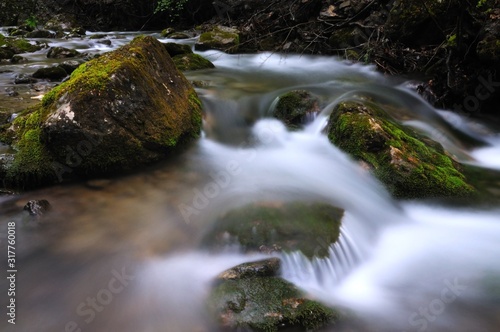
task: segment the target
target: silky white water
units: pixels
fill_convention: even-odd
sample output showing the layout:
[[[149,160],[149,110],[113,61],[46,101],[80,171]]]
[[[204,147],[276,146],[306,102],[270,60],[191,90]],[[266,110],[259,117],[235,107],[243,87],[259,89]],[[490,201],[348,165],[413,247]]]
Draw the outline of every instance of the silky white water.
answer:
[[[229,55],[214,51],[200,52],[215,63],[216,69],[186,73],[187,79],[207,82],[196,90],[202,99],[205,113],[203,137],[178,158],[131,176],[48,188],[1,200],[1,232],[3,241],[6,221],[18,221],[19,299],[18,325],[14,327],[0,321],[1,331],[66,331],[73,323],[83,331],[218,331],[206,312],[204,303],[214,277],[224,270],[240,263],[269,257],[265,255],[247,255],[235,250],[222,253],[206,252],[200,242],[223,212],[254,202],[279,201],[319,201],[345,208],[341,239],[330,248],[330,258],[309,260],[299,253],[279,254],[283,263],[283,277],[301,287],[308,295],[329,305],[351,311],[357,316],[339,331],[494,331],[500,324],[496,318],[500,310],[500,199],[459,206],[439,201],[402,202],[393,199],[371,174],[329,142],[323,132],[329,113],[338,102],[369,97],[387,107],[395,118],[425,132],[439,141],[461,161],[475,165],[485,172],[499,168],[500,142],[495,131],[461,116],[450,117],[432,107],[405,86],[403,80],[385,78],[369,66],[356,65],[328,57],[269,54],[249,55]],[[291,132],[270,115],[279,95],[294,89],[306,89],[318,97],[323,111],[301,130]],[[88,40],[52,40],[51,45],[72,46],[98,53],[113,49],[127,42],[136,34],[112,34],[110,47]],[[48,199],[54,207],[49,218],[37,226],[20,212],[27,199]],[[123,287],[102,307],[94,308],[86,301],[106,292],[119,273]],[[489,184],[492,195],[500,188],[500,178],[497,174]],[[22,68],[29,73],[41,60],[35,54],[33,60]],[[488,143],[483,147],[470,147],[469,138]],[[329,246],[322,237],[317,237],[317,247]]]

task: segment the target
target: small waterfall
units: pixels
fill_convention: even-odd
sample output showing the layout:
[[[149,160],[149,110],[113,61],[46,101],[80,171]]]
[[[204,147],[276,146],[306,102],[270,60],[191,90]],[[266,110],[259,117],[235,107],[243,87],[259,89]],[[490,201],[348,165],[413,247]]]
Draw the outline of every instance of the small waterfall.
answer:
[[[307,284],[309,287],[319,289],[329,289],[336,286],[366,258],[366,255],[356,243],[345,227],[341,227],[339,239],[329,247],[328,256],[324,258],[314,258],[310,260],[300,252],[287,253],[282,255],[282,263],[283,277],[291,281],[302,285]]]

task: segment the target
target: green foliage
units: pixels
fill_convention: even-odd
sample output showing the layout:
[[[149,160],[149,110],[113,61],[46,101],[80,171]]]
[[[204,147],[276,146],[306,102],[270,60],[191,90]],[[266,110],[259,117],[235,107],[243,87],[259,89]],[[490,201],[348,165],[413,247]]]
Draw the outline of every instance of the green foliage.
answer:
[[[189,1],[190,0],[159,0],[158,2],[154,13],[163,13],[163,12],[167,13],[170,19],[173,20],[179,17],[181,12],[184,10],[185,6]]]
[[[34,15],[30,15],[25,21],[26,26],[27,26],[32,29],[36,29],[38,25],[38,21],[36,17]]]
[[[480,8],[484,6],[484,4],[485,6],[488,0],[479,0],[476,6],[478,8]]]

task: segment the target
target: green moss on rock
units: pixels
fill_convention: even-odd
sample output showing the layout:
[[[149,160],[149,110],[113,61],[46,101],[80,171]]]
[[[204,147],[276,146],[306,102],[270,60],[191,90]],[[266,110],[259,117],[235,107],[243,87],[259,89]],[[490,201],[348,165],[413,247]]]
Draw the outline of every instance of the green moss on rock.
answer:
[[[205,32],[200,35],[199,40],[195,45],[195,49],[200,50],[217,49],[229,53],[236,53],[238,50],[240,39],[238,30],[227,27],[221,26],[216,26],[210,31]]]
[[[255,276],[251,274],[247,277],[217,279],[208,299],[209,312],[214,316],[221,328],[232,330],[250,329],[257,331],[276,331],[284,329],[297,328],[301,330],[313,331],[328,325],[333,325],[342,317],[338,312],[319,303],[305,298],[296,286],[278,277],[272,276]],[[231,274],[227,271],[220,275],[226,275]],[[239,265],[231,270],[241,269]]]
[[[41,167],[40,178],[54,182],[54,177],[61,181],[61,173],[90,177],[127,172],[149,163],[164,159],[186,144],[199,136],[201,128],[201,104],[194,90],[187,80],[177,69],[163,46],[154,38],[141,36],[117,50],[103,55],[78,67],[71,75],[69,79],[47,93],[38,107],[20,116],[9,129],[13,134],[13,144],[18,150],[15,160],[16,167],[11,170],[11,178],[24,178],[20,174],[30,167]],[[44,165],[59,165],[58,169],[49,166],[49,174],[44,173],[47,169]],[[30,187],[30,182],[21,185]]]
[[[373,105],[364,105],[358,102],[343,102],[336,107],[329,120],[328,127],[328,136],[331,142],[357,159],[366,162],[377,176],[386,186],[393,195],[399,198],[420,198],[469,195],[474,192],[474,188],[468,184],[465,177],[460,171],[459,164],[446,155],[439,143],[424,139],[414,132],[396,123],[382,110]]]
[[[263,247],[279,249],[289,252],[299,250],[308,257],[324,257],[328,255],[328,246],[323,243],[333,244],[338,239],[340,232],[340,227],[343,210],[326,204],[294,202],[288,203],[275,202],[271,204],[267,203],[254,204],[230,211],[218,219],[214,227],[205,238],[204,243],[210,248],[219,248],[228,244],[223,240],[226,233],[237,239],[238,243],[247,251],[257,251]],[[323,240],[319,244],[318,239]]]
[[[177,68],[182,71],[189,71],[206,69],[210,69],[215,67],[213,63],[197,54],[191,53],[189,54],[182,54],[174,56],[173,60]]]
[[[274,113],[274,117],[284,122],[287,127],[294,129],[306,123],[309,115],[319,112],[319,101],[307,91],[303,90],[293,90],[280,96],[276,105]]]

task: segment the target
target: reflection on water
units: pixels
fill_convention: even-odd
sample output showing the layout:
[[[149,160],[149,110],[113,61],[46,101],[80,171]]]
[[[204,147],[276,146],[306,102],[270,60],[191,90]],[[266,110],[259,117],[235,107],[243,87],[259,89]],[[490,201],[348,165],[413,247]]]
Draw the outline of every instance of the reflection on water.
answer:
[[[7,221],[16,221],[17,301],[17,326],[0,321],[1,331],[198,331],[218,331],[204,311],[203,304],[211,278],[223,270],[242,262],[262,258],[235,253],[211,254],[200,249],[200,240],[218,216],[229,209],[256,201],[271,200],[311,200],[328,202],[346,208],[347,214],[343,221],[343,239],[328,261],[309,262],[296,253],[284,257],[284,277],[295,282],[316,298],[333,305],[342,305],[358,313],[361,319],[349,323],[344,331],[493,331],[499,323],[496,317],[500,310],[499,274],[500,238],[499,207],[461,209],[444,206],[437,202],[418,203],[394,201],[374,178],[328,141],[321,133],[327,114],[340,99],[368,96],[378,101],[397,118],[418,127],[430,128],[445,145],[453,147],[455,155],[481,166],[498,167],[499,142],[491,131],[465,130],[459,133],[432,108],[409,91],[375,73],[373,68],[342,62],[330,57],[259,55],[228,55],[212,51],[202,53],[216,63],[216,69],[186,74],[190,80],[206,81],[204,87],[197,90],[203,100],[205,113],[204,137],[177,158],[129,176],[51,187],[0,200],[0,251],[6,252]],[[280,94],[296,88],[309,90],[319,96],[324,111],[303,131],[290,132],[278,121],[266,118],[273,103]],[[30,199],[48,199],[53,209],[40,219],[33,218],[21,209]],[[88,39],[50,41],[52,45],[71,46],[99,52]],[[468,135],[489,142],[491,146],[468,150],[463,139]],[[111,49],[128,42],[134,34],[113,35]],[[39,60],[35,56],[25,69],[32,70]],[[6,307],[7,296],[0,296],[0,306]],[[4,278],[0,283],[2,293],[8,286]]]

